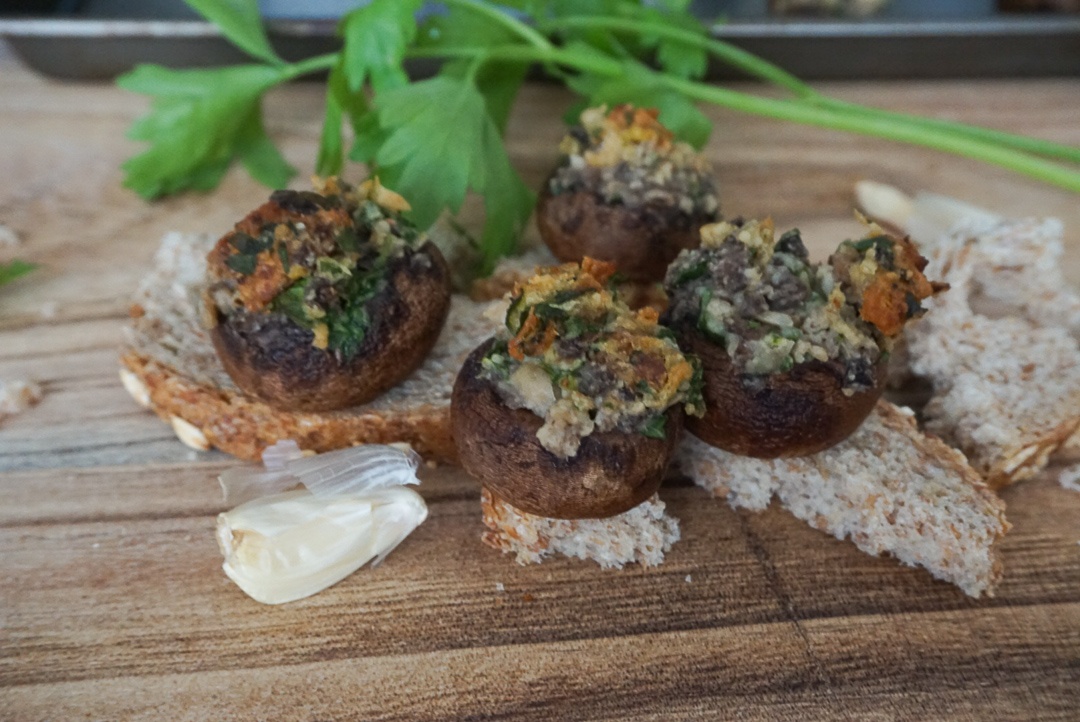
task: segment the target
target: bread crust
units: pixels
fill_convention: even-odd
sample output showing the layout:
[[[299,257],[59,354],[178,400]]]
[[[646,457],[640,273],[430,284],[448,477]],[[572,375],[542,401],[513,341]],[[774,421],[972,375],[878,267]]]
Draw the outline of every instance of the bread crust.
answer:
[[[648,203],[636,208],[605,202],[599,195],[587,190],[550,194],[550,178],[539,196],[536,213],[536,221],[541,237],[559,260],[565,262],[580,262],[584,256],[615,263],[620,273],[631,281],[662,281],[667,268],[681,250],[700,245],[699,227],[715,220],[715,214],[698,213],[689,214],[669,204]]]
[[[431,242],[392,261],[388,269],[389,284],[366,305],[372,324],[353,358],[346,360],[329,350],[314,347],[312,332],[275,313],[242,313],[226,318],[219,313],[210,337],[227,373],[242,390],[254,397],[279,409],[299,411],[327,411],[366,403],[399,383],[417,368],[432,349],[449,312],[451,290],[449,269],[440,251]]]
[[[280,440],[293,439],[302,449],[324,452],[364,443],[408,443],[427,459],[448,464],[457,463],[448,406],[429,404],[396,411],[381,410],[377,413],[344,411],[328,412],[306,412],[284,411],[230,390],[201,385],[149,357],[130,349],[121,356],[121,363],[145,385],[151,409],[167,422],[176,417],[188,422],[203,432],[210,445],[244,460],[255,461],[260,459],[262,450]]]
[[[510,408],[503,403],[491,381],[479,377],[481,361],[492,343],[491,339],[474,350],[466,360],[455,382],[451,404],[451,419],[460,462],[464,469],[517,509],[541,516],[565,519],[604,518],[623,513],[651,497],[658,490],[681,433],[684,414],[680,405],[667,411],[666,438],[660,439],[619,432],[596,432],[584,437],[576,455],[563,460],[543,447],[536,435],[544,421],[530,410]]]
[[[843,394],[844,367],[837,361],[811,361],[798,364],[790,371],[761,376],[759,385],[748,385],[734,367],[725,348],[711,342],[696,328],[680,327],[676,331],[681,349],[701,359],[704,377],[703,395],[706,409],[703,417],[687,419],[687,428],[704,441],[732,453],[759,458],[771,458],[804,456],[827,449],[851,435],[873,410],[884,389],[887,363],[880,361],[875,366],[876,383],[871,389],[847,395]]]

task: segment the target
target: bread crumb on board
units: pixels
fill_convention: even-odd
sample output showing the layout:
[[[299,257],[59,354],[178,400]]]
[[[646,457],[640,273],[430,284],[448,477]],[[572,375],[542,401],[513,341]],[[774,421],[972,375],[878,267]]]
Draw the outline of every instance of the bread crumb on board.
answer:
[[[5,380],[0,378],[0,419],[20,413],[40,402],[43,397],[44,393],[40,385],[33,381],[25,379]]]
[[[1058,480],[1062,487],[1072,491],[1080,492],[1080,463],[1063,469],[1059,474]]]
[[[13,248],[19,246],[21,243],[21,239],[15,230],[8,225],[0,223],[0,248]]]

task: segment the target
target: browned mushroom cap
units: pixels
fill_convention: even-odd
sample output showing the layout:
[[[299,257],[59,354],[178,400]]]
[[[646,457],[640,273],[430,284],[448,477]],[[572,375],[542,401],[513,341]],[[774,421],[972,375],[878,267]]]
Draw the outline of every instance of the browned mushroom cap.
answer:
[[[705,442],[736,454],[762,458],[792,457],[812,454],[837,444],[856,430],[870,413],[883,392],[887,362],[879,361],[875,367],[876,382],[872,388],[847,395],[843,392],[844,366],[836,361],[811,361],[798,364],[789,371],[760,376],[748,376],[738,373],[724,347],[711,342],[697,329],[680,327],[676,332],[682,349],[699,357],[703,367],[705,411],[704,417],[687,419],[687,428]]]
[[[608,203],[591,191],[584,190],[551,195],[550,184],[546,182],[538,200],[536,220],[541,237],[560,261],[579,262],[586,256],[614,263],[619,271],[631,281],[662,281],[668,266],[681,250],[700,245],[700,227],[715,220],[715,214],[700,212],[689,214],[672,205],[659,203],[648,203],[635,207]]]
[[[666,436],[662,439],[618,432],[595,432],[582,438],[577,455],[563,460],[544,448],[536,436],[544,421],[531,411],[506,407],[491,381],[479,377],[481,361],[492,344],[490,340],[471,353],[457,377],[452,394],[451,413],[456,446],[463,468],[517,509],[551,518],[605,518],[628,511],[653,495],[660,485],[682,429],[684,413],[680,404],[671,408],[666,415]]]
[[[279,314],[261,312],[236,314],[226,317],[219,313],[216,326],[211,330],[212,341],[227,373],[243,391],[280,409],[300,411],[332,410],[366,403],[403,380],[422,362],[436,342],[449,310],[451,287],[449,269],[440,251],[430,242],[391,261],[387,269],[389,284],[366,305],[371,324],[357,352],[348,361],[332,351],[314,347],[313,333]]]

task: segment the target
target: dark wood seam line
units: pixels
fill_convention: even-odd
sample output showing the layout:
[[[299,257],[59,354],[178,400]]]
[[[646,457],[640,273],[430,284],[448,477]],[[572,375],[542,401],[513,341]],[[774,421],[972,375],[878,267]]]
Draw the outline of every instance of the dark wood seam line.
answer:
[[[781,583],[779,574],[763,541],[753,530],[750,523],[750,515],[755,513],[742,508],[735,510],[743,535],[752,554],[759,564],[770,590],[773,594],[787,621],[791,624],[802,643],[804,653],[814,669],[815,675],[829,697],[833,698],[834,681],[827,672],[822,661],[814,652],[808,635],[802,626],[789,596]]]
[[[448,646],[417,652],[383,654],[367,657],[342,656],[330,659],[311,659],[290,663],[279,663],[264,665],[240,666],[145,674],[122,674],[105,677],[80,677],[57,680],[8,683],[0,681],[0,689],[82,683],[106,680],[160,678],[209,674],[226,670],[233,671],[260,670],[276,668],[285,669],[296,666],[357,661],[373,661],[385,659],[397,659],[418,658],[441,653],[489,649],[513,649],[524,647],[595,642],[606,640],[618,640],[636,637],[644,638],[665,635],[677,635],[712,630],[731,630],[753,626],[766,627],[792,624],[792,619],[778,618],[774,620],[741,622],[724,625],[706,625],[655,632],[630,632],[623,634],[606,633],[598,636],[567,637],[542,641],[527,641],[478,646]],[[1018,609],[1042,607],[1075,606],[1079,602],[1057,602],[1049,604],[1036,602],[1007,605],[1003,608]],[[908,614],[939,614],[943,610],[910,610]],[[827,689],[830,698],[841,699],[850,696],[843,693],[838,697],[831,685]],[[809,659],[816,665],[821,661],[809,654]],[[879,616],[875,615],[854,615],[852,619],[864,616]]]

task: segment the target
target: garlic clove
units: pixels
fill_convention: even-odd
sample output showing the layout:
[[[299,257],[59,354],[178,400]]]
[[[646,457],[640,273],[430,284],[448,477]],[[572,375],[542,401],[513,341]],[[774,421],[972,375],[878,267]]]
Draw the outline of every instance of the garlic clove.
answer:
[[[225,573],[249,596],[264,604],[280,604],[310,596],[336,583],[372,560],[377,564],[427,518],[427,507],[419,494],[407,488],[397,487],[331,497],[317,496],[303,489],[252,500],[218,516],[217,539],[225,560],[223,566]]]

